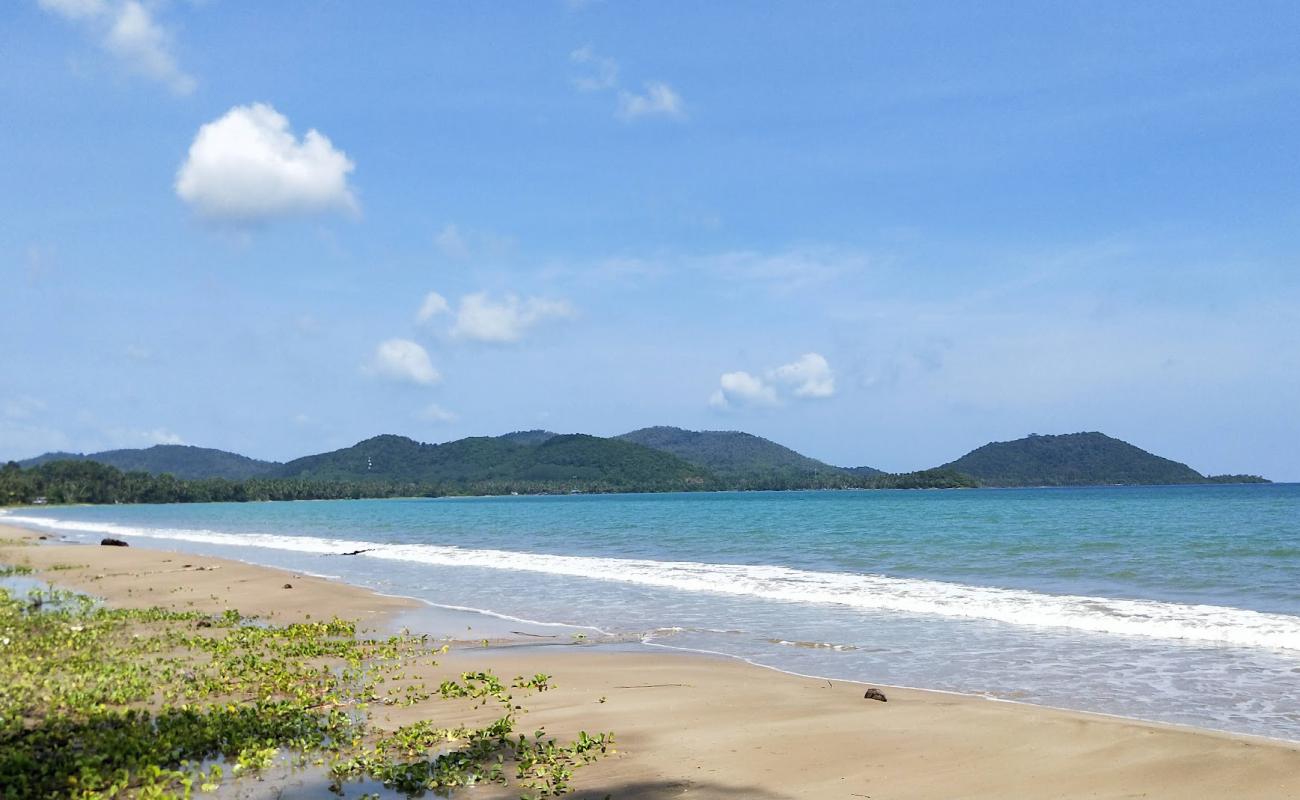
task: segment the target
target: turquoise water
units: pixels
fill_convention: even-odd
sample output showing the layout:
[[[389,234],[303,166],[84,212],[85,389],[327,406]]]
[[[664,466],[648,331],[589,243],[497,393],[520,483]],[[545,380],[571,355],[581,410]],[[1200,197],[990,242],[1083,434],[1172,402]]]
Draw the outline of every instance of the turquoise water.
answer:
[[[107,533],[153,539],[155,544],[325,574],[385,591],[525,619],[593,626],[655,645],[722,652],[790,671],[947,690],[1300,740],[1300,484],[1007,490],[747,493],[530,497],[54,508],[11,512],[3,521],[54,530],[89,541]]]

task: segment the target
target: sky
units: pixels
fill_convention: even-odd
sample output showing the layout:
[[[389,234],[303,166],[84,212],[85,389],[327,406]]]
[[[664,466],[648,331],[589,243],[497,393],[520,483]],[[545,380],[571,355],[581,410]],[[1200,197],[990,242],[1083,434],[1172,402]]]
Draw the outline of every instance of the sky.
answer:
[[[15,0],[0,7],[0,458],[183,442],[281,461],[392,432],[431,442],[533,428],[612,435],[651,425],[751,431],[833,464],[912,470],[944,463],[987,441],[1098,429],[1208,473],[1247,472],[1300,481],[1300,7],[1293,3],[565,2],[464,3],[236,2],[232,0]]]

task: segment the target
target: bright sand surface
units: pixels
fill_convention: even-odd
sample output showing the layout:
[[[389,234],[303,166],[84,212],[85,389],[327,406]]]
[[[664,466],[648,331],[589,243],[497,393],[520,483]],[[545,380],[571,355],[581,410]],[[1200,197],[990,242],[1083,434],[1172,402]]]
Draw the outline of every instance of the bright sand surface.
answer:
[[[466,632],[466,615],[432,613],[417,601],[387,597],[335,581],[209,557],[147,549],[35,543],[36,533],[0,526],[0,563],[31,565],[43,580],[92,594],[121,607],[159,606],[208,611],[232,609],[282,622],[339,615],[381,630],[399,620],[420,619],[418,632],[461,639],[493,638],[493,646],[460,645],[445,657],[440,668],[449,672],[490,667],[505,677],[542,672],[552,675],[555,689],[528,698],[520,729],[542,728],[564,739],[580,730],[615,732],[618,753],[577,772],[578,798],[871,798],[878,800],[957,798],[1300,798],[1300,745],[926,691],[883,687],[888,703],[863,699],[864,684],[797,677],[725,658],[652,650],[564,644],[520,646],[521,638],[500,642],[491,625]],[[384,713],[375,723],[396,725],[445,712],[434,699],[424,706]],[[504,797],[493,789],[474,789],[465,797]]]

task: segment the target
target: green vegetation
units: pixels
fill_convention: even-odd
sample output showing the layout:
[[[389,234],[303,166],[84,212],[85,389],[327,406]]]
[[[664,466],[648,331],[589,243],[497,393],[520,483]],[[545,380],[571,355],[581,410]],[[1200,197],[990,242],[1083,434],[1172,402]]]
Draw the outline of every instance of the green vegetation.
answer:
[[[488,782],[517,786],[524,797],[550,797],[568,792],[574,769],[608,752],[612,736],[580,734],[576,742],[560,743],[538,730],[532,737],[514,732],[522,709],[511,690],[528,693],[549,689],[549,676],[518,677],[508,685],[489,672],[469,672],[432,690],[410,675],[420,666],[432,666],[438,653],[425,637],[360,638],[353,623],[340,620],[283,626],[259,625],[231,610],[219,616],[159,609],[129,610],[101,608],[84,596],[58,591],[36,592],[23,599],[0,588],[0,786],[6,798],[189,797],[194,790],[211,791],[229,775],[256,774],[277,763],[318,766],[341,794],[347,780],[370,777],[410,796]],[[443,714],[491,718],[482,726],[440,726],[432,719],[385,731],[368,722],[368,707],[415,706],[431,699],[450,701]]]
[[[419,443],[405,437],[386,435],[371,438],[348,448],[291,461],[283,466],[281,474],[307,480],[390,481],[417,483],[437,487],[440,494],[560,491],[672,491],[720,487],[709,473],[672,455],[627,442],[585,435],[534,435],[530,432],[499,437],[472,437],[440,445]]]
[[[58,461],[52,453],[30,461],[37,465],[24,469],[12,462],[0,469],[0,505],[28,503],[43,496],[49,503],[133,503],[383,498],[423,496],[741,490],[956,488],[983,486],[1058,486],[1132,484],[1268,483],[1254,475],[1204,476],[1184,464],[1165,459],[1099,433],[1040,436],[988,444],[942,467],[896,475],[868,467],[840,468],[812,459],[768,440],[741,432],[695,431],[654,426],[612,438],[534,430],[429,445],[396,435],[381,435],[342,449],[275,465],[200,447],[112,452],[136,454],[130,463],[165,452],[188,462],[183,474],[158,473],[149,469],[124,472],[98,462],[98,455]],[[211,475],[202,466],[218,456],[240,459],[267,471],[240,480]]]
[[[215,449],[181,445],[157,445],[148,448],[112,450],[87,455],[59,452],[46,454],[20,462],[20,466],[29,467],[55,461],[84,460],[112,466],[124,472],[145,472],[153,474],[169,474],[182,479],[220,478],[239,480],[272,474],[281,466],[273,462],[261,461],[237,454]]]
[[[728,488],[742,489],[842,488],[859,487],[866,485],[858,478],[884,474],[871,468],[843,469],[802,455],[790,449],[766,439],[739,431],[690,431],[675,427],[659,426],[636,430],[622,435],[617,438],[669,453],[709,471]]]
[[[1261,484],[1272,483],[1267,479],[1257,475],[1245,474],[1222,474],[1220,475],[1210,475],[1205,477],[1205,482],[1209,483],[1224,484]]]
[[[1132,445],[1097,432],[1087,432],[1062,435],[1032,435],[1015,441],[990,443],[944,466],[968,475],[987,486],[1029,486],[1128,485],[1156,485],[1204,483],[1212,481],[1184,464],[1154,455]]]

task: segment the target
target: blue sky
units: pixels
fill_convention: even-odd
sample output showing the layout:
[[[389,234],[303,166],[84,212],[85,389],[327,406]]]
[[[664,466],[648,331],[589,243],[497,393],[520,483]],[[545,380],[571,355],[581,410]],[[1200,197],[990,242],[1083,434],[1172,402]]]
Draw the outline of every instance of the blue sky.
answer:
[[[536,427],[610,435],[650,424],[753,431],[833,463],[913,470],[949,460],[982,443],[1036,433],[1101,430],[1209,472],[1257,471],[1279,480],[1300,478],[1300,13],[1293,4],[583,3],[262,3],[111,0],[29,0],[0,8],[0,459],[180,441],[282,460],[391,431],[429,442]]]

